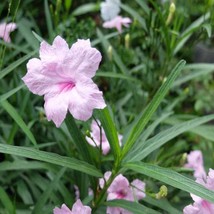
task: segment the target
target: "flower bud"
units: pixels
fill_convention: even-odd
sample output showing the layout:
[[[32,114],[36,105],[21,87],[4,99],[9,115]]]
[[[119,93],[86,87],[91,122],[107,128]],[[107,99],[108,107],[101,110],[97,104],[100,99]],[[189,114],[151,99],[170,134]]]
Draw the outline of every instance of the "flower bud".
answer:
[[[167,196],[168,192],[168,190],[166,186],[164,185],[163,184],[160,188],[159,192],[156,194],[156,199],[166,198],[165,197]]]

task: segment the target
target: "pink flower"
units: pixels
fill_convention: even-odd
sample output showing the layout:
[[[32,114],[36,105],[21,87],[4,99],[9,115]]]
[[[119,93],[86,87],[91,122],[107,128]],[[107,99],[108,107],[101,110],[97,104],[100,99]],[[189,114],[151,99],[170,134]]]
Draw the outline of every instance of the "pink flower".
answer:
[[[93,139],[93,141],[90,137],[86,137],[87,142],[91,145],[95,147],[98,146],[99,148],[100,144],[101,143],[102,145],[102,152],[105,156],[109,151],[110,149],[110,145],[108,141],[105,133],[103,129],[101,129],[102,135],[102,142],[101,142],[100,137],[100,129],[98,125],[99,123],[100,126],[100,121],[98,121],[93,120],[91,124],[91,128],[92,132],[91,131],[91,136]],[[118,135],[119,140],[119,144],[121,145],[122,135]],[[98,123],[97,125],[97,121]]]
[[[145,196],[146,198],[145,190],[145,186],[146,184],[140,180],[138,179],[136,179],[131,182],[131,183],[133,194],[135,199],[140,200],[144,198]]]
[[[129,27],[129,24],[132,22],[130,18],[126,17],[123,18],[122,16],[116,16],[116,17],[109,21],[105,21],[103,24],[103,27],[106,28],[116,28],[120,34],[122,31],[122,26]]]
[[[57,208],[57,207],[53,209],[54,214],[91,214],[91,208],[88,206],[84,206],[80,200],[78,199],[73,205],[72,210],[71,210],[64,204],[60,207],[62,208]]]
[[[48,121],[52,120],[58,128],[65,118],[68,110],[72,114],[75,119],[86,121],[91,117],[94,108],[103,109],[106,105],[104,101],[102,93],[91,79],[95,74],[101,60],[101,53],[96,49],[91,47],[89,40],[79,40],[69,49],[68,45],[65,40],[58,36],[53,40],[53,45],[50,45],[44,41],[40,44],[40,59],[36,58],[31,59],[27,64],[27,74],[22,78],[30,91],[41,96],[44,95],[45,104],[44,107]]]
[[[203,161],[203,157],[201,151],[199,150],[194,150],[196,151],[191,151],[187,157],[187,164],[185,164],[185,167],[190,168],[194,170],[194,177],[197,178],[204,177],[204,178],[206,177],[206,173],[204,169]]]
[[[11,32],[15,30],[17,26],[16,25],[16,24],[12,22],[7,24],[5,23],[1,23],[0,26],[0,38],[4,38],[2,39],[6,42],[11,42],[10,36],[9,36]]]
[[[193,194],[191,194],[191,196],[194,201],[193,205],[189,205],[184,208],[183,213],[186,214],[213,214],[214,212],[214,203],[212,203],[201,198]],[[207,177],[206,178],[206,179],[201,178],[197,178],[196,181],[196,182],[201,184],[206,187],[206,188],[210,190],[214,190],[214,170],[210,169]]]
[[[144,194],[145,188],[145,183],[137,179],[136,179],[131,183],[131,187],[128,180],[128,179],[121,174],[117,175],[109,187],[107,191],[107,200],[121,199],[130,201],[134,201],[135,199],[139,200],[145,197],[145,192]],[[107,207],[107,213],[110,214],[130,214],[130,212],[119,207]],[[100,179],[99,183],[101,188],[103,188],[105,183],[110,177],[111,175],[111,171],[110,173],[109,171],[104,174],[104,179]]]
[[[80,197],[80,193],[79,189],[77,185],[74,185],[75,195],[75,200],[78,200]],[[89,196],[93,196],[94,194],[92,189],[90,188],[88,188],[88,194]]]

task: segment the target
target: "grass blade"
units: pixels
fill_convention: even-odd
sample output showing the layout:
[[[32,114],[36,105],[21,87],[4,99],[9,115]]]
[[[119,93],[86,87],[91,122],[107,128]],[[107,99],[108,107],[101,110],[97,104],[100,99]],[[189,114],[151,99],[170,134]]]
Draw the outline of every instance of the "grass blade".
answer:
[[[1,79],[12,71],[20,65],[31,57],[36,53],[37,53],[37,49],[36,51],[34,51],[30,53],[19,59],[11,64],[6,68],[3,69],[0,73],[0,79]]]
[[[210,121],[210,120],[214,120],[214,115],[209,115],[207,116],[201,117],[180,123],[173,126],[159,133],[153,137],[143,143],[138,149],[138,153],[135,155],[133,155],[129,162],[134,161],[139,161],[146,157],[147,156],[155,150],[159,148],[166,143],[177,136],[194,128]]]
[[[116,207],[120,207],[125,209],[135,214],[159,214],[161,213],[156,211],[149,208],[148,208],[145,206],[136,202],[129,201],[125,200],[111,200],[113,201],[108,201],[105,203],[107,206]]]
[[[101,177],[103,176],[101,172],[92,165],[88,164],[89,163],[74,158],[66,157],[53,153],[42,151],[35,149],[26,147],[18,146],[14,146],[2,144],[0,144],[0,152],[2,153],[15,155],[28,158],[45,162],[65,167],[82,172],[97,177]]]
[[[34,136],[28,127],[18,113],[14,107],[6,100],[5,100],[0,103],[6,112],[10,115],[23,131],[29,139],[34,145],[37,145],[37,143],[34,137]]]
[[[107,138],[109,142],[111,149],[115,158],[116,162],[119,161],[120,153],[121,152],[118,138],[118,134],[114,123],[112,118],[108,109],[108,107],[105,108],[101,110],[98,110],[96,111],[98,119],[99,119],[104,130]]]
[[[170,88],[172,84],[177,77],[180,73],[180,72],[183,68],[185,64],[185,60],[181,60],[175,67],[168,77],[167,79],[159,89],[151,101],[146,108],[145,111],[142,112],[139,118],[134,124],[133,127],[132,127],[128,137],[123,149],[122,154],[122,156],[123,158],[132,147],[138,138],[156,110]]]
[[[190,193],[192,193],[204,199],[214,203],[214,191],[209,190],[192,180],[172,170],[155,165],[141,162],[135,162],[131,163],[127,163],[124,167],[138,173],[143,174],[150,177],[158,180],[174,187]]]

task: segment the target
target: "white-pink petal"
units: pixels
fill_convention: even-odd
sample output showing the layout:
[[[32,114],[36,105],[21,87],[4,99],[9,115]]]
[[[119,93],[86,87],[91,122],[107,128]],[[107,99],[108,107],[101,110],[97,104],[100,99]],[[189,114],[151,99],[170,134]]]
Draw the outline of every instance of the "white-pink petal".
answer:
[[[115,18],[109,21],[104,22],[103,25],[104,28],[115,28],[117,29],[119,33],[122,33],[122,26],[129,27],[129,26],[132,21],[130,18],[126,17],[116,16]]]
[[[86,40],[78,39],[78,41],[72,45],[72,46],[67,55],[65,60],[65,64],[67,64],[67,69],[72,70],[78,78],[79,75],[84,75],[87,77],[92,78],[95,74],[98,68],[101,61],[102,57],[100,53],[97,49],[91,47],[90,40]]]
[[[135,199],[140,200],[144,198],[146,196],[145,191],[145,186],[146,184],[142,181],[138,179],[136,179],[131,182],[131,183],[133,194]]]
[[[1,23],[0,26],[0,38],[4,38],[2,39],[6,42],[11,42],[10,35],[10,33],[16,29],[17,27],[16,23],[12,23],[14,22],[10,23],[7,23],[9,24],[3,23]]]

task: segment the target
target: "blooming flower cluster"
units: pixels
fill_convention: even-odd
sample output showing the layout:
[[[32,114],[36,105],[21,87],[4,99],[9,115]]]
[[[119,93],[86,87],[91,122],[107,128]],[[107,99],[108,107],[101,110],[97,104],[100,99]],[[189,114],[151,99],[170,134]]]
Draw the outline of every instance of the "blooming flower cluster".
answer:
[[[12,22],[7,24],[5,23],[1,23],[0,26],[0,38],[1,38],[6,42],[11,42],[10,35],[10,33],[16,29],[17,27],[15,23]]]
[[[203,158],[202,154],[200,150],[194,150],[196,151],[191,151],[187,157],[187,164],[184,165],[185,167],[190,168],[194,170],[194,177],[197,178],[206,178],[206,173],[204,169]]]
[[[146,195],[145,194],[145,183],[138,179],[132,180],[131,185],[126,177],[125,177],[121,174],[119,174],[113,181],[109,187],[107,191],[107,200],[121,199],[131,201],[139,200],[143,199]],[[118,207],[107,207],[107,213],[110,214],[131,214],[128,211]],[[109,178],[111,176],[111,172],[107,171],[104,175],[104,179],[102,178],[99,183],[101,188],[103,188],[105,183]]]
[[[116,28],[121,34],[122,30],[122,26],[129,27],[129,24],[132,22],[130,18],[126,17],[122,18],[124,17],[118,15],[120,11],[120,0],[106,0],[106,1],[101,3],[101,17],[102,17],[104,21],[103,26],[105,28]]]
[[[72,210],[70,210],[64,203],[59,209],[58,207],[54,208],[53,213],[54,214],[91,214],[91,208],[88,206],[84,206],[80,200],[78,199],[73,205]]]
[[[95,74],[101,60],[101,54],[97,49],[92,48],[89,40],[79,40],[75,43],[70,48],[64,39],[58,36],[54,39],[52,46],[44,41],[41,44],[39,54],[41,59],[35,58],[31,59],[27,64],[27,74],[22,78],[30,91],[41,96],[44,95],[45,104],[44,107],[48,121],[52,120],[58,128],[65,118],[68,110],[72,114],[75,119],[86,121],[92,116],[93,109],[103,109],[106,105],[104,101],[102,92],[98,88],[96,84],[91,79]]]
[[[103,129],[101,129],[101,133],[100,133],[100,129],[99,127],[100,121],[97,120],[97,123],[94,119],[91,124],[91,131],[92,131],[90,135],[92,136],[88,137],[86,135],[86,139],[89,144],[95,147],[96,146],[100,146],[100,142],[101,144],[102,152],[104,155],[108,154],[108,153],[110,149],[110,145],[108,141],[105,133]],[[119,140],[119,144],[121,145],[122,135],[118,135]],[[102,139],[99,138],[102,137]],[[101,134],[101,137],[100,135]]]
[[[191,205],[186,206],[183,211],[184,214],[213,214],[214,212],[214,203],[212,203],[201,198],[195,195],[191,194],[191,196],[194,201],[195,202]],[[207,175],[206,178],[198,178],[197,177],[196,182],[202,185],[208,189],[214,191],[214,171],[213,169],[209,169],[208,177]]]

